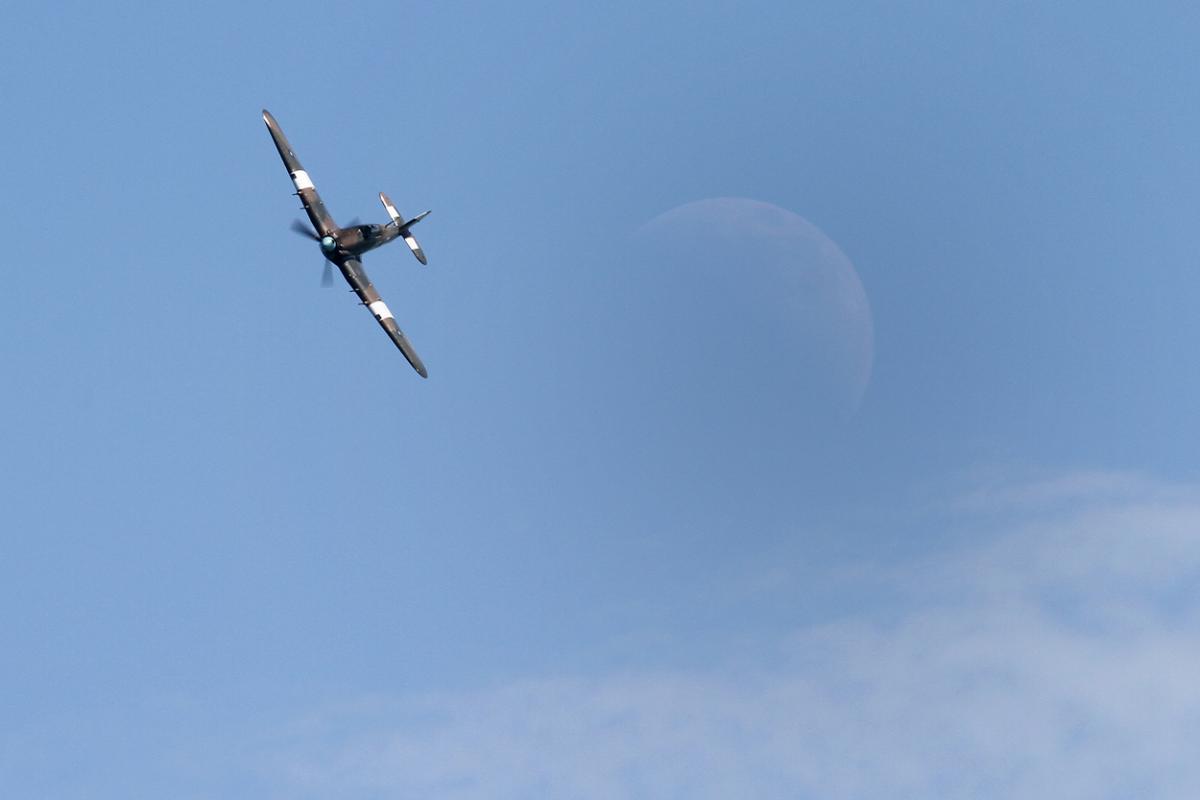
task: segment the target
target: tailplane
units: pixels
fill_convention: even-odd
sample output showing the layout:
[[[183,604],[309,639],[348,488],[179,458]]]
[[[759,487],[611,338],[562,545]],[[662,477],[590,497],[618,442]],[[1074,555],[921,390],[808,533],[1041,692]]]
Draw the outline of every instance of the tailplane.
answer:
[[[392,225],[396,226],[400,235],[421,264],[427,264],[426,256],[415,238],[410,231],[411,227],[429,215],[430,211],[428,210],[407,221],[398,212],[388,196],[381,192],[379,197],[392,221]]]

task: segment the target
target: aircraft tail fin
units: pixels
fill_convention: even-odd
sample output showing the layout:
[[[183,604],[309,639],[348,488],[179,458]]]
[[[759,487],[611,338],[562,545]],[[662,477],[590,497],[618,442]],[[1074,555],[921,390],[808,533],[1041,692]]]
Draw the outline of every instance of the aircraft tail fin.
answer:
[[[431,210],[426,210],[407,222],[402,223],[402,227],[405,228],[411,227],[425,218],[431,213]]]
[[[430,214],[428,210],[407,221],[401,216],[390,199],[385,193],[381,192],[379,197],[393,223],[399,230],[400,234],[414,255],[421,264],[427,264],[426,256],[414,236],[410,233],[410,228]]]

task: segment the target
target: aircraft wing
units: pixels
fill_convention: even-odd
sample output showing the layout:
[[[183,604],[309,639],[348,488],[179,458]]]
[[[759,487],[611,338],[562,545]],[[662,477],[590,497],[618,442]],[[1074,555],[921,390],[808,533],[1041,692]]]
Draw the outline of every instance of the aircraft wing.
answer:
[[[380,297],[366,276],[359,261],[355,259],[347,259],[342,268],[346,276],[363,303],[373,315],[383,330],[404,356],[413,369],[423,378],[428,378],[428,373],[422,361],[403,332],[399,328],[389,308]]]
[[[413,368],[423,379],[428,377],[427,371],[419,356],[415,351],[405,335],[399,328],[394,318],[378,318],[381,325],[389,337],[402,353]],[[381,306],[383,301],[378,301]],[[373,315],[376,310],[372,309]]]
[[[330,235],[339,229],[327,211],[308,174],[303,168],[291,148],[290,144],[273,116],[264,108],[263,117],[278,151],[314,228],[320,236]]]

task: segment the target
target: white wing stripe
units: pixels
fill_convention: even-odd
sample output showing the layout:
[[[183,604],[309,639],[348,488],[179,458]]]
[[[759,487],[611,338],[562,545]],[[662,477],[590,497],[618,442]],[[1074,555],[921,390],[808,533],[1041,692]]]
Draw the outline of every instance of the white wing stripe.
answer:
[[[395,318],[385,303],[380,299],[369,304],[368,307],[378,320],[391,319]]]
[[[298,190],[309,189],[313,189],[314,186],[306,171],[302,170],[297,170],[292,176],[294,184]]]

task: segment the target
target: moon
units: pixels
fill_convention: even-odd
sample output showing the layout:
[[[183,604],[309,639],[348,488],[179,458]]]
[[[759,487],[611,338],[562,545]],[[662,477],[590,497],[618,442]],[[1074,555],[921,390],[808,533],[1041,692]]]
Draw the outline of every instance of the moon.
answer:
[[[673,372],[694,390],[720,392],[738,413],[749,414],[802,413],[816,419],[848,419],[855,414],[869,385],[874,357],[873,324],[868,298],[853,264],[833,240],[802,216],[764,201],[724,197],[695,201],[674,208],[645,223],[635,236],[641,257],[637,261],[650,271],[654,308],[668,320],[670,333],[654,344],[662,359],[683,360],[682,371]]]

